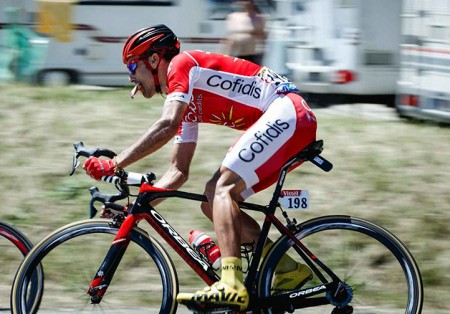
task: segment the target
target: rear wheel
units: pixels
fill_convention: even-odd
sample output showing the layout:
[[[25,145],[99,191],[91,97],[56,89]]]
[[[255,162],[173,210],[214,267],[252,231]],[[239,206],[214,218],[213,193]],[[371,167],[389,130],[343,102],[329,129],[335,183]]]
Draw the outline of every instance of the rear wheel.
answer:
[[[353,308],[352,312],[337,312],[341,313],[362,313],[417,314],[421,313],[423,298],[423,288],[421,276],[415,260],[404,244],[391,233],[381,227],[362,219],[346,216],[328,216],[311,220],[300,224],[299,231],[296,236],[314,255],[337,275],[344,283],[341,296],[337,299],[330,294],[322,294],[332,304],[315,307],[313,313],[331,313],[335,307]],[[286,253],[299,262],[303,262],[295,250],[294,242],[286,237],[282,237],[272,247],[262,265],[259,286],[259,296],[266,299],[276,294],[285,294],[289,292],[274,290],[272,286],[274,271],[281,257]],[[317,287],[323,283],[315,275],[313,280],[305,285],[302,289]],[[330,277],[323,272],[328,281],[332,281]],[[301,313],[311,313],[305,308]],[[347,301],[351,302],[345,306]]]
[[[146,232],[139,228],[134,229],[131,236],[131,241],[100,304],[91,304],[87,290],[96,272],[103,261],[118,229],[110,226],[107,220],[87,220],[68,225],[56,231],[37,244],[23,262],[19,270],[13,286],[13,296],[12,313],[25,313],[25,302],[29,287],[29,276],[40,262],[46,270],[45,286],[40,307],[40,312],[68,312],[79,313],[91,312],[137,313],[151,310],[162,313],[175,313],[177,308],[176,297],[178,290],[178,282],[172,262],[163,247],[154,239],[149,237]]]

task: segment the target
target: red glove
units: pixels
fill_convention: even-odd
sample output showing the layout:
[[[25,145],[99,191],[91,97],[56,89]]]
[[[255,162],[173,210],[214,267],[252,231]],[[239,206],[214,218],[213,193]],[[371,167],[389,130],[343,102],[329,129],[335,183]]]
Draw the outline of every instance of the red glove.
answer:
[[[115,173],[115,164],[113,160],[106,160],[95,157],[89,157],[85,162],[83,166],[87,174],[94,178],[96,180],[100,180],[102,176],[114,175]]]

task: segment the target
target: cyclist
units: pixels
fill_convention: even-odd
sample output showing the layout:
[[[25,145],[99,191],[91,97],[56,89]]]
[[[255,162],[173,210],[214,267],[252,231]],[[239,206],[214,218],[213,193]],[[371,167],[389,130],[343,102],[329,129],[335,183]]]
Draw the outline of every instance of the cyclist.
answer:
[[[244,131],[228,151],[220,167],[207,184],[204,192],[210,202],[202,204],[202,211],[213,223],[222,256],[221,280],[213,285],[195,293],[180,293],[177,297],[178,302],[185,303],[194,302],[208,305],[227,304],[245,311],[249,301],[248,293],[243,283],[242,265],[240,253],[240,243],[257,241],[260,230],[258,222],[240,210],[236,203],[273,184],[277,179],[280,168],[288,159],[315,139],[317,124],[314,114],[290,81],[267,68],[239,58],[199,51],[180,51],[180,43],[174,33],[165,25],[157,25],[137,31],[130,36],[124,45],[122,58],[129,71],[129,80],[136,85],[131,92],[132,97],[139,92],[148,99],[158,93],[166,95],[161,117],[135,142],[111,160],[92,157],[83,164],[87,174],[98,180],[105,175],[109,175],[151,154],[175,137],[171,165],[155,186],[163,188],[178,189],[188,178],[190,165],[196,146],[199,123],[213,123]],[[275,286],[284,287],[294,286],[312,278],[311,272],[307,266],[295,262],[286,254],[276,271]]]

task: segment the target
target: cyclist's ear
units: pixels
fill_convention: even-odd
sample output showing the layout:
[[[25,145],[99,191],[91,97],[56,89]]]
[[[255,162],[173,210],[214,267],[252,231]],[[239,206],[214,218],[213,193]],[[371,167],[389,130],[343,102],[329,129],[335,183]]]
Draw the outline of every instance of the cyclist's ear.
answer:
[[[153,69],[157,69],[155,68],[157,67],[159,63],[160,57],[157,53],[153,53],[148,59],[148,60],[150,64]]]

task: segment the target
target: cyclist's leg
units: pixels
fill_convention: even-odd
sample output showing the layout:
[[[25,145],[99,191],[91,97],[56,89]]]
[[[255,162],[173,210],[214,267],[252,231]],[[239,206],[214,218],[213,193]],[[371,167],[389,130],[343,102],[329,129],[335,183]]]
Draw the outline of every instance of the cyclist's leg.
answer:
[[[241,135],[229,150],[222,164],[244,179],[247,187],[239,196],[235,196],[235,200],[244,200],[255,193],[267,188],[277,181],[280,169],[289,158],[312,142],[315,138],[317,125],[315,117],[311,110],[303,98],[296,94],[289,94],[284,97],[277,99],[260,119]],[[241,240],[245,243],[256,242],[259,236],[260,228],[259,224],[249,215],[242,213],[242,223],[247,227],[242,230]],[[211,206],[213,197],[220,174],[219,169],[205,186],[205,194],[210,202],[201,204],[202,212],[212,221],[212,215]],[[296,164],[291,170],[300,165]]]
[[[255,158],[250,163],[241,162],[235,166],[228,166],[242,176],[247,183],[248,189],[243,192],[242,196],[245,199],[256,193],[265,189],[275,183],[278,179],[281,167],[293,156],[312,142],[316,137],[317,122],[315,116],[303,98],[296,94],[288,94],[283,98],[277,99],[269,108],[257,123],[261,123],[267,130],[252,130],[253,126],[242,137],[248,134],[256,140],[250,143],[254,149],[259,147],[258,142],[267,147],[259,154],[251,152],[251,155],[245,155],[249,150],[244,147],[234,154],[238,155],[235,160],[242,161],[242,157],[248,160],[255,155]],[[302,164],[298,163],[291,167],[290,171]]]
[[[256,220],[245,212],[241,212],[242,224],[246,227],[242,229],[241,238],[241,243],[250,243],[257,242],[260,232],[260,226]],[[201,205],[202,212],[213,222],[212,208],[211,204],[213,203],[214,196],[218,179],[220,176],[220,170],[217,170],[213,176],[207,183],[205,187],[204,194],[208,197],[209,202],[203,202]],[[240,201],[244,199],[239,195],[236,195],[236,200]]]
[[[240,253],[242,225],[242,214],[236,200],[241,198],[240,195],[242,191],[246,188],[244,180],[237,174],[223,166],[221,168],[221,175],[216,186],[213,202],[213,217],[215,229],[222,255],[226,257],[231,256],[240,258]]]
[[[311,269],[302,261],[298,261],[294,259],[286,252],[284,252],[275,268],[274,279],[272,287],[276,290],[288,290],[305,285],[309,281],[313,279],[313,274]],[[266,245],[262,254],[262,259],[264,259],[269,251],[273,246],[273,242]]]
[[[278,99],[254,125],[242,135],[229,152],[223,164],[229,167],[243,177],[249,187],[241,194],[245,198],[270,186],[277,181],[281,167],[296,153],[311,143],[315,139],[317,125],[315,117],[304,100],[298,94],[290,94],[282,98]],[[276,285],[285,288],[294,287],[304,283],[312,278],[312,272],[307,266],[297,262],[286,255],[281,260],[277,268],[277,276]],[[265,252],[271,247],[269,242]],[[298,162],[291,170],[300,165]]]
[[[225,159],[224,163],[240,174],[247,182],[256,176],[258,180],[246,184],[250,186],[242,194],[244,199],[270,186],[278,180],[280,169],[293,155],[311,143],[316,137],[317,122],[313,113],[303,98],[296,94],[289,94],[271,105],[262,118],[243,135],[231,149],[239,152],[238,157],[231,161]],[[294,275],[290,274],[289,277],[296,277],[300,283],[311,276],[311,271],[305,266],[297,263],[285,255],[277,270],[279,274],[295,271]],[[257,167],[252,174],[252,166],[242,163],[254,157],[248,164],[256,163]],[[269,239],[263,254],[267,252],[271,244]],[[260,146],[267,150],[257,154]],[[302,164],[298,163],[291,167],[290,171]],[[258,161],[259,155],[263,155]],[[251,139],[245,141],[246,137]]]
[[[241,198],[240,194],[246,187],[245,183],[240,176],[225,167],[221,166],[220,173],[214,192],[214,197],[212,203],[212,216],[218,244],[221,250],[222,260],[222,270],[220,282],[214,284],[210,287],[192,294],[188,293],[179,294],[177,298],[179,302],[185,303],[194,302],[214,306],[232,306],[239,310],[244,310],[247,308],[249,301],[248,293],[243,283],[242,265],[240,248],[241,246],[242,214],[236,200]]]

